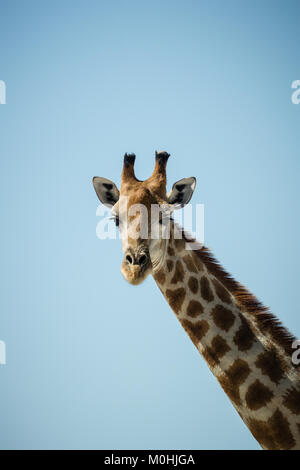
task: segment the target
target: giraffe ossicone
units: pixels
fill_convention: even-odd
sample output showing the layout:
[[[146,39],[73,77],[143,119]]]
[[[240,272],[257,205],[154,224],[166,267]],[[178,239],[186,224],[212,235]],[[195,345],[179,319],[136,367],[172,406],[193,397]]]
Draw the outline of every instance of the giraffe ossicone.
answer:
[[[105,178],[95,177],[93,182],[96,193],[101,202],[110,208],[121,233],[122,247],[124,254],[121,271],[126,280],[134,285],[139,284],[151,273],[159,288],[185,330],[215,376],[250,431],[264,449],[300,449],[300,369],[292,361],[294,350],[292,346],[296,340],[264,306],[244,287],[232,278],[221,266],[206,247],[195,249],[189,247],[196,242],[186,235],[183,229],[176,225],[171,216],[173,210],[184,206],[191,200],[196,184],[196,177],[185,178],[175,183],[168,194],[166,188],[166,167],[170,154],[161,150],[155,154],[155,167],[152,175],[145,181],[137,180],[134,170],[135,154],[125,154],[120,191],[113,182]],[[151,210],[155,205],[156,211]]]

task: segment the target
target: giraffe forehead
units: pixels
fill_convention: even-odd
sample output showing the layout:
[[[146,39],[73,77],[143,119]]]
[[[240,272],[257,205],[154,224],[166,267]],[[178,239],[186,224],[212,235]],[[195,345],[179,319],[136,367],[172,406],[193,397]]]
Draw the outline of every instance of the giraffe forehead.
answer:
[[[140,205],[147,209],[148,211],[152,211],[151,210],[152,205],[157,205],[163,202],[160,197],[159,197],[148,188],[144,183],[140,183],[139,185],[135,185],[126,190],[122,191],[120,198],[120,205],[125,206],[126,205],[128,211],[132,206]]]

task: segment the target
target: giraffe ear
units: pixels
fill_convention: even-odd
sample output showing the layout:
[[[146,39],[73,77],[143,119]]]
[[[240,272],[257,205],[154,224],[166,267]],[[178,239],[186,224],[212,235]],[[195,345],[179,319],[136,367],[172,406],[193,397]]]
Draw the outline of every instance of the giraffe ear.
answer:
[[[116,185],[110,180],[105,178],[99,177],[93,177],[93,185],[96,193],[100,201],[107,207],[112,208],[119,199],[119,191]]]
[[[175,210],[184,207],[190,200],[193,194],[196,184],[196,177],[191,177],[189,178],[184,178],[178,181],[173,185],[172,190],[168,193],[167,197],[169,204],[173,205]]]

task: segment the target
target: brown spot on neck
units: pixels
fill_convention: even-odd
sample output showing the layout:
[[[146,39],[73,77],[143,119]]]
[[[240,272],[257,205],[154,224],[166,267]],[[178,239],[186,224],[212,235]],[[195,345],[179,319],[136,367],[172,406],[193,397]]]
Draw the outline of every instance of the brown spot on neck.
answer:
[[[176,263],[175,268],[175,272],[171,281],[171,284],[175,284],[184,280],[184,271],[183,266],[180,260],[177,260]]]
[[[155,281],[162,285],[165,283],[166,277],[164,271],[161,269],[159,272],[154,275],[154,277]]]
[[[231,310],[228,309],[221,305],[216,305],[213,309],[212,311],[212,315],[215,323],[219,328],[227,332],[229,331],[229,330],[233,325],[235,321],[235,317]]]
[[[186,255],[182,258],[188,270],[189,271],[194,273],[198,273],[197,268],[193,261],[193,259],[191,255]]]
[[[214,298],[213,292],[212,292],[208,278],[204,276],[202,276],[200,282],[201,294],[202,298],[208,302],[211,302]]]
[[[240,359],[236,359],[234,362],[226,372],[228,376],[234,385],[238,387],[239,386],[246,380],[250,372],[250,369],[248,363],[244,360]]]
[[[196,294],[198,291],[199,285],[197,277],[191,276],[188,282],[189,289],[190,289],[193,294]]]
[[[179,313],[183,303],[185,296],[185,289],[183,288],[179,288],[174,290],[168,289],[166,291],[166,296],[171,307],[176,314],[178,314]]]
[[[246,394],[245,398],[248,408],[252,410],[257,410],[266,405],[273,397],[273,392],[261,382],[257,379],[254,383],[250,385]]]
[[[167,250],[168,255],[173,257],[174,255],[175,257],[175,252],[173,248],[170,244],[169,242]]]
[[[196,323],[192,323],[192,322],[186,319],[182,319],[182,325],[185,330],[188,334],[195,345],[197,347],[198,342],[203,338],[207,332],[209,328],[208,322],[204,320],[198,321]]]
[[[174,262],[171,260],[167,260],[167,268],[170,273],[172,271],[174,266]]]
[[[194,318],[200,314],[203,313],[203,307],[200,302],[195,300],[191,300],[188,305],[186,313],[187,313],[187,315],[193,318]]]
[[[250,349],[256,339],[253,333],[248,324],[242,315],[240,315],[241,325],[235,334],[233,341],[236,345],[240,351],[246,351]]]
[[[230,304],[232,303],[230,294],[222,285],[222,284],[215,279],[213,279],[213,283],[215,288],[215,291],[220,300],[226,303]]]
[[[185,245],[186,243],[184,239],[182,238],[177,238],[179,239],[174,239],[175,250],[179,253],[185,249]]]
[[[218,335],[213,338],[211,342],[211,346],[207,346],[202,353],[203,356],[210,366],[213,367],[219,363],[221,358],[229,351],[230,351],[230,348],[227,343],[226,340],[219,335]]]
[[[262,373],[269,377],[274,383],[278,384],[283,376],[284,375],[279,358],[278,358],[275,350],[271,350],[263,352],[259,355],[255,363],[257,368],[261,369]]]

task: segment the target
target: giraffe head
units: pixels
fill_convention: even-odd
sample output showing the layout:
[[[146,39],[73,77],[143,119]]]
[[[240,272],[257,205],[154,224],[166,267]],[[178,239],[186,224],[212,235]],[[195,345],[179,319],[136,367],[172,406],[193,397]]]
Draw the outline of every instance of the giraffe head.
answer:
[[[174,209],[181,208],[190,201],[196,184],[196,179],[193,177],[181,179],[174,184],[171,191],[167,194],[166,189],[166,167],[169,156],[168,152],[160,151],[155,154],[155,167],[152,175],[146,181],[141,181],[136,178],[134,171],[135,154],[125,154],[122,174],[120,192],[114,182],[98,176],[93,178],[94,188],[99,199],[105,206],[109,207],[116,224],[120,231],[124,256],[121,267],[121,271],[126,280],[132,284],[140,284],[149,274],[158,270],[164,259],[168,237],[170,215]]]

